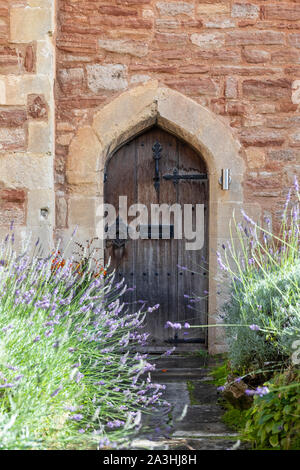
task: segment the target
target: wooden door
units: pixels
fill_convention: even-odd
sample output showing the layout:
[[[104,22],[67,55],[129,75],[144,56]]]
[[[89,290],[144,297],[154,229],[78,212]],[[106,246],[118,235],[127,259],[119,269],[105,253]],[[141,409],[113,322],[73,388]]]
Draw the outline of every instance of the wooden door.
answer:
[[[206,165],[202,158],[189,146],[167,132],[155,127],[132,140],[119,149],[108,161],[105,171],[105,202],[115,205],[118,217],[119,196],[127,196],[128,208],[133,204],[143,204],[148,210],[149,218],[147,222],[142,221],[139,227],[141,237],[132,241],[130,237],[126,240],[107,241],[106,259],[111,258],[111,267],[116,270],[117,280],[124,277],[129,289],[124,298],[130,309],[136,310],[145,302],[147,306],[160,305],[158,310],[147,314],[146,329],[151,335],[152,342],[159,345],[169,342],[205,342],[205,331],[200,329],[178,330],[175,337],[174,331],[165,328],[166,321],[195,324],[207,324],[208,258],[208,186]],[[172,211],[168,224],[152,223],[150,216],[153,204],[179,204],[183,211],[184,204],[192,204],[194,210],[197,204],[204,204],[204,226],[205,232],[204,245],[201,250],[190,251],[186,249],[186,239],[174,239],[174,215]],[[197,303],[189,304],[188,296],[202,297]],[[128,224],[135,217],[128,217]],[[192,217],[195,223],[195,210]]]

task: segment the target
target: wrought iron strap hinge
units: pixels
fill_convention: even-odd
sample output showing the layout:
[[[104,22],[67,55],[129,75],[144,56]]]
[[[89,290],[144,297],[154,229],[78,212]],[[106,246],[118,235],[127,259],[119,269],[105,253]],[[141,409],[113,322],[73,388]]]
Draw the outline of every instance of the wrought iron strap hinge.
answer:
[[[162,147],[158,141],[153,145],[152,149],[153,153],[153,158],[155,161],[155,175],[153,179],[154,181],[154,186],[157,192],[159,189],[160,184],[159,165],[159,161],[161,158]]]
[[[206,173],[192,174],[179,174],[178,170],[174,168],[173,174],[163,175],[164,180],[169,180],[173,181],[174,184],[178,184],[179,180],[200,180],[204,181],[208,180],[208,176]]]

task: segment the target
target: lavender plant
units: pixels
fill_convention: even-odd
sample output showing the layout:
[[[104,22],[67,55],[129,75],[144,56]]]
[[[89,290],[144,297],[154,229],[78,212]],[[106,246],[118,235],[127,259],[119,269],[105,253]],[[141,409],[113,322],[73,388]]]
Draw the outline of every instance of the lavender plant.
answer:
[[[260,226],[246,214],[242,211],[244,223],[237,223],[234,218],[230,226],[231,238],[226,245],[222,244],[223,254],[217,253],[219,268],[226,273],[231,283],[230,299],[223,308],[223,323],[212,325],[204,325],[192,326],[185,324],[167,322],[166,326],[175,329],[190,328],[226,327],[226,334],[229,347],[229,357],[233,368],[239,368],[250,369],[263,367],[266,362],[278,362],[291,359],[295,342],[300,339],[300,269],[299,246],[299,207],[300,195],[298,182],[295,177],[294,187],[288,193],[282,216],[282,223],[279,232],[273,234],[270,220],[266,219],[264,227]],[[192,295],[184,295],[190,302],[189,308],[197,311],[197,302],[203,298]],[[204,297],[209,295],[206,291]]]
[[[120,299],[126,288],[123,281],[116,284],[114,276],[101,269],[96,276],[92,269],[75,270],[72,260],[59,261],[58,251],[45,258],[38,257],[38,246],[31,257],[27,252],[19,255],[14,251],[10,240],[13,236],[12,231],[0,247],[0,449],[99,448],[124,445],[141,425],[141,414],[162,403],[163,386],[151,382],[150,372],[155,368],[147,359],[147,355],[136,352],[137,346],[145,345],[148,334],[142,329],[146,310],[129,313]]]
[[[283,212],[281,228],[278,234],[272,233],[269,220],[266,220],[266,227],[260,227],[243,212],[244,224],[235,223],[231,241],[224,247],[224,256],[218,255],[220,267],[228,273],[231,278],[232,285],[231,298],[224,308],[224,319],[229,347],[230,357],[233,367],[242,367],[249,368],[251,364],[262,368],[265,363],[271,361],[278,362],[291,358],[293,351],[292,345],[300,336],[300,270],[299,247],[299,186],[295,178],[294,191],[289,191]],[[233,236],[237,236],[239,243],[238,248],[233,242]]]

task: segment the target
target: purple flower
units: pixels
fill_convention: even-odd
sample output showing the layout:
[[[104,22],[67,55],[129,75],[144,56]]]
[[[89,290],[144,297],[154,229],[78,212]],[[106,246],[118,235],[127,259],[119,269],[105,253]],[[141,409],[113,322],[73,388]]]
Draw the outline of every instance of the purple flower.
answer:
[[[174,347],[168,350],[162,355],[167,356],[168,356],[172,354],[176,349],[176,347]]]
[[[35,343],[39,341],[40,341],[40,336],[39,335],[35,337],[33,341]]]
[[[124,421],[116,420],[114,421],[109,421],[107,424],[108,427],[112,429],[114,428],[118,428],[125,424]]]
[[[249,389],[245,390],[245,394],[248,396],[254,396],[256,395],[262,397],[267,394],[269,393],[269,391],[268,387],[264,386],[262,387],[258,387],[256,388],[258,389],[254,390]]]
[[[75,421],[79,421],[83,419],[83,415],[81,414],[77,414],[70,416],[69,420],[70,419]]]
[[[165,328],[171,327],[171,328],[176,330],[177,328],[178,330],[182,328],[181,324],[179,323],[173,323],[169,321],[167,321],[165,325]]]
[[[245,210],[241,210],[241,212],[246,222],[251,224],[252,225],[256,226],[256,223],[243,211]]]
[[[104,385],[105,383],[105,381],[101,380],[99,381],[94,383],[95,386]]]
[[[189,327],[190,329],[190,325],[187,321],[184,325],[184,328],[188,329]]]
[[[75,378],[76,383],[79,383],[80,381],[84,376],[84,374],[83,374],[79,372],[78,372],[76,376],[76,380]]]
[[[227,266],[225,266],[222,260],[221,255],[218,251],[217,254],[217,261],[221,269],[221,270],[228,271],[228,270]]]
[[[253,331],[259,331],[260,329],[260,327],[258,325],[254,324],[250,325],[249,328]]]
[[[54,392],[51,392],[53,393],[49,396],[54,397],[57,395],[58,395],[58,394],[63,387],[62,386],[61,384]]]
[[[225,386],[221,386],[217,387],[217,390],[223,392],[225,390]]]
[[[11,383],[7,383],[0,385],[0,389],[3,388],[11,388],[15,386],[15,384]]]
[[[295,175],[294,180],[294,187],[296,192],[299,193],[299,183],[297,178]]]

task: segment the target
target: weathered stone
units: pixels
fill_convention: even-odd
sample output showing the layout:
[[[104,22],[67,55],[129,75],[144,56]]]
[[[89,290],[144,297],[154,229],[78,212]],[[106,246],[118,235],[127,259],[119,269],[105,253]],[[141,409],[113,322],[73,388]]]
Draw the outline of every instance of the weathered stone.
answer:
[[[159,32],[155,34],[155,39],[156,39],[158,43],[168,44],[172,44],[178,46],[186,45],[188,42],[188,38],[187,34],[179,34],[163,32]]]
[[[98,160],[100,156],[101,146],[94,131],[89,127],[84,127],[79,130],[77,135],[71,143],[67,160],[67,179],[69,184],[76,184],[93,183],[96,179],[96,172],[98,165]]]
[[[159,18],[155,20],[155,25],[158,30],[171,29],[177,29],[180,25],[179,21],[174,19],[168,19],[164,18],[164,19]]]
[[[24,61],[24,67],[27,72],[33,72],[34,70],[35,55],[34,51],[33,46],[29,45],[31,46],[27,46]]]
[[[87,73],[88,87],[92,92],[97,93],[101,90],[105,89],[110,90],[122,90],[128,86],[128,82],[126,78],[127,68],[125,65],[117,64],[113,64],[103,65],[96,64],[92,65],[87,65]]]
[[[119,17],[132,16],[137,16],[137,11],[135,10],[122,7],[118,7],[113,5],[100,5],[98,10],[100,14],[104,15],[121,16]]]
[[[24,203],[26,199],[26,193],[24,190],[18,189],[4,189],[0,190],[0,200],[5,202],[14,203]]]
[[[293,33],[288,35],[288,40],[290,45],[297,48],[300,48],[300,33]]]
[[[11,8],[10,13],[10,38],[12,42],[29,42],[34,40],[43,39],[47,32],[51,30],[52,26],[51,22],[52,16],[48,8],[31,7],[24,8],[20,7]]]
[[[60,86],[65,93],[73,93],[77,94],[82,87],[84,82],[84,72],[82,68],[78,68],[60,69],[58,75],[58,81]]]
[[[280,99],[289,99],[291,96],[291,91],[292,85],[289,79],[260,80],[256,80],[245,80],[242,85],[243,95],[251,99],[264,99],[268,98],[273,100]]]
[[[197,50],[195,56],[199,59],[209,61],[213,62],[211,63],[225,62],[230,64],[239,63],[241,59],[241,55],[239,51],[237,51],[230,49],[224,49],[223,47],[219,49],[208,49]]]
[[[233,32],[228,32],[226,35],[226,44],[235,46],[236,45],[276,45],[278,44],[283,45],[285,41],[285,37],[284,37],[283,33],[274,31],[241,31],[237,30]]]
[[[225,38],[223,34],[219,33],[205,33],[201,34],[195,33],[191,35],[191,42],[196,45],[202,48],[219,47],[224,46],[225,42]]]
[[[253,169],[254,168],[263,168],[265,165],[265,151],[259,148],[250,148],[246,150],[246,152],[247,160],[249,168]]]
[[[68,224],[71,226],[90,227],[95,226],[95,216],[96,200],[95,198],[81,197],[71,197],[68,202]]]
[[[296,104],[300,104],[300,80],[295,80],[292,84],[292,103]]]
[[[258,5],[253,4],[249,3],[234,3],[232,6],[232,11],[231,13],[232,17],[239,18],[258,18],[259,16],[260,9]]]
[[[199,4],[197,7],[197,13],[200,15],[212,16],[220,14],[224,14],[229,13],[230,9],[230,8],[229,4],[219,3],[214,3],[216,2],[210,3],[208,2],[204,4]]]
[[[228,18],[223,18],[225,19],[219,19],[203,21],[206,28],[222,29],[233,28],[235,27],[235,23],[232,19]]]
[[[3,202],[0,199],[0,216],[1,226],[9,226],[12,222],[13,221],[15,225],[24,225],[26,220],[26,213],[24,205],[22,204],[11,203]]]
[[[271,54],[267,51],[259,49],[255,49],[247,47],[246,46],[243,50],[243,55],[248,63],[264,63],[270,60],[271,56]]]
[[[67,203],[66,199],[63,197],[57,197],[56,200],[56,226],[59,228],[63,228],[67,226],[67,209],[68,211]]]
[[[236,99],[238,95],[238,81],[236,77],[226,77],[225,86],[225,97],[227,98]]]
[[[259,147],[271,145],[269,146],[278,146],[283,144],[285,139],[283,135],[279,132],[270,130],[252,128],[254,129],[248,129],[241,132],[240,137],[241,142],[246,146],[255,146]]]
[[[64,146],[65,146],[69,145],[71,141],[74,136],[74,134],[72,133],[68,133],[59,135],[58,136],[56,140],[57,144]]]
[[[130,81],[132,83],[144,83],[152,79],[151,78],[149,75],[136,74],[131,76]]]
[[[291,141],[293,145],[295,145],[299,146],[300,144],[300,131],[298,131],[294,133],[291,136]]]
[[[44,96],[32,94],[28,94],[28,116],[34,119],[47,119],[48,117],[48,106]]]
[[[0,127],[11,127],[15,128],[16,127],[21,126],[26,122],[27,118],[27,114],[25,110],[23,109],[12,109],[0,108]]]
[[[33,154],[17,153],[10,153],[0,154],[0,181],[6,186],[12,188],[43,189],[53,189],[53,157],[51,156],[31,155]]]
[[[47,122],[41,121],[29,121],[28,126],[28,151],[34,153],[48,153],[51,149],[51,130],[50,126]]]
[[[269,20],[283,20],[296,21],[300,20],[300,5],[296,3],[283,3],[281,2],[277,4],[265,5],[263,8],[264,17]]]
[[[172,16],[180,15],[184,14],[185,15],[192,16],[194,12],[194,6],[192,3],[180,2],[173,1],[171,2],[157,2],[156,5],[161,15]]]
[[[142,57],[148,54],[148,45],[141,41],[110,39],[99,39],[98,42],[99,47],[110,52],[115,52],[121,54],[128,54],[133,56]]]
[[[277,161],[293,161],[295,158],[295,154],[293,150],[289,149],[279,149],[277,150],[272,150],[268,152],[268,156],[270,160]]]
[[[7,150],[24,150],[26,143],[26,137],[24,129],[20,127],[15,128],[0,128],[0,151]]]

